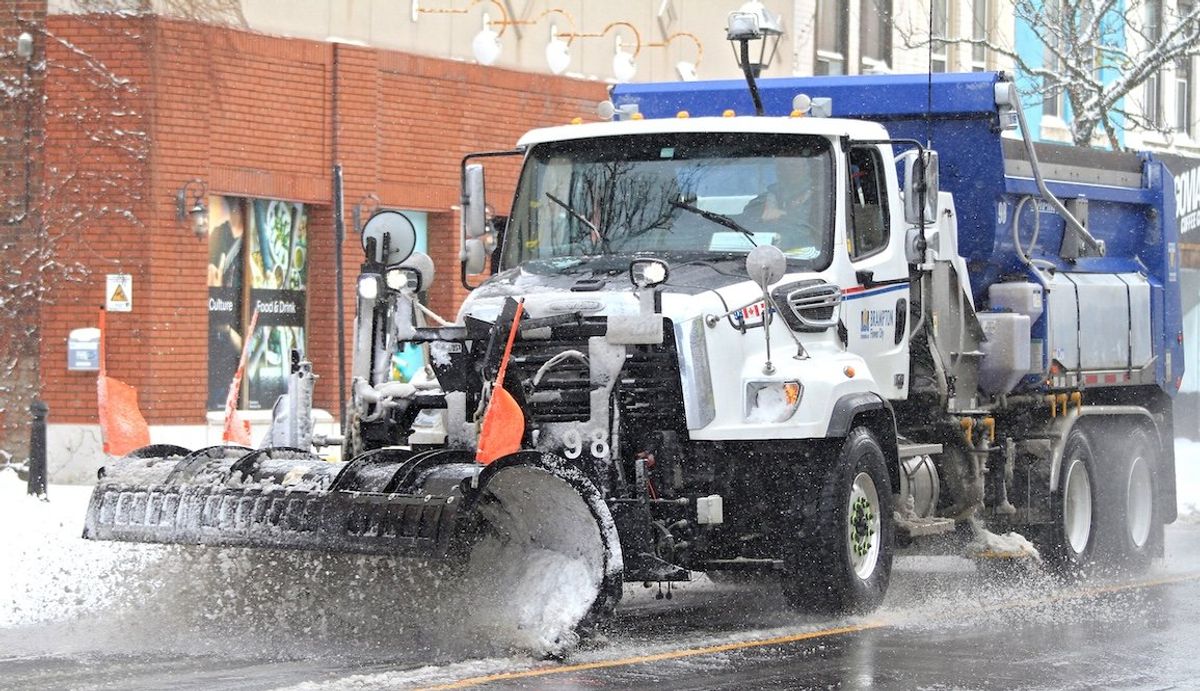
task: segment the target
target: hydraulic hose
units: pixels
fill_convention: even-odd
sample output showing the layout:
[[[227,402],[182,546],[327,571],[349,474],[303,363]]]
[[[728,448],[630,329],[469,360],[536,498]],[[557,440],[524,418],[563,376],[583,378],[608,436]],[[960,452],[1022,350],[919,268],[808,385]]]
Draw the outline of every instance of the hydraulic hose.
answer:
[[[1012,101],[1019,123],[1025,148],[1028,156],[1035,182],[1041,194],[1064,220],[1066,224],[1088,248],[1093,253],[1099,256],[1105,256],[1105,244],[1093,237],[1048,188],[1042,176],[1033,141],[1031,137],[1019,99],[1014,95]]]
[[[1035,199],[1031,195],[1025,195],[1018,203],[1014,212],[1012,227],[1013,242],[1018,255],[1022,262],[1031,269],[1033,274],[1044,289],[1049,289],[1049,283],[1041,271],[1042,267],[1039,262],[1030,256],[1036,244],[1040,231],[1040,213],[1035,213],[1035,222],[1033,236],[1031,240],[1028,254],[1022,246],[1019,235],[1019,223],[1025,204]]]

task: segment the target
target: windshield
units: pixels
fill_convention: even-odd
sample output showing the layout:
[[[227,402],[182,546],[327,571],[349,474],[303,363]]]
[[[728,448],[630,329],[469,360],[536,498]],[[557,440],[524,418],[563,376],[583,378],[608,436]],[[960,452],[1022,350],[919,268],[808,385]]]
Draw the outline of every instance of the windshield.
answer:
[[[556,142],[537,145],[531,152],[522,174],[504,245],[503,266],[507,268],[532,260],[642,253],[692,253],[745,254],[758,245],[776,245],[805,268],[820,269],[828,265],[832,243],[833,167],[829,141],[810,136],[710,132],[706,133],[642,135]]]

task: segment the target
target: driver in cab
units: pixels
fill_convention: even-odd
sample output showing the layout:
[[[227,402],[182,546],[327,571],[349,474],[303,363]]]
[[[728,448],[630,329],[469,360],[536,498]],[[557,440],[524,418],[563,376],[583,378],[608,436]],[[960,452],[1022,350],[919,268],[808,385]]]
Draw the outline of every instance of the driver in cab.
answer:
[[[805,159],[791,158],[776,158],[774,163],[776,175],[775,182],[748,203],[740,216],[748,227],[758,233],[771,233],[775,235],[773,243],[789,254],[801,253],[820,247],[820,240],[816,226],[813,222],[813,210],[810,203],[814,196],[813,185],[816,181],[809,174]]]

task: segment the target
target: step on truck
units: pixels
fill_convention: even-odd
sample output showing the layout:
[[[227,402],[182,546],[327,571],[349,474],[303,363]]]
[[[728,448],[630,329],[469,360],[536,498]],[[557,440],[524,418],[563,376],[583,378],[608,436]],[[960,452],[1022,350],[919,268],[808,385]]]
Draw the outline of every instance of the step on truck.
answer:
[[[92,539],[304,549],[446,560],[481,588],[537,654],[559,655],[617,606],[625,582],[668,587],[704,571],[716,577],[765,572],[797,610],[834,613],[870,611],[883,600],[897,549],[953,545],[981,558],[1037,552],[1049,567],[1069,575],[1108,565],[1142,566],[1163,552],[1163,526],[1175,519],[1171,402],[1184,368],[1172,175],[1155,157],[1033,145],[1022,122],[1015,85],[1001,73],[766,79],[752,91],[736,81],[617,85],[603,121],[532,130],[508,150],[463,159],[463,279],[472,289],[455,320],[439,319],[421,303],[433,272],[403,214],[381,211],[365,225],[353,341],[352,390],[341,439],[313,437],[311,367],[299,358],[262,448],[152,446],[106,464],[88,510],[85,536]],[[487,209],[509,204],[484,194],[485,167],[503,154],[522,162],[506,217],[488,218]],[[414,356],[422,363],[411,376],[396,376],[394,362]],[[340,444],[343,461],[323,461],[317,447]]]

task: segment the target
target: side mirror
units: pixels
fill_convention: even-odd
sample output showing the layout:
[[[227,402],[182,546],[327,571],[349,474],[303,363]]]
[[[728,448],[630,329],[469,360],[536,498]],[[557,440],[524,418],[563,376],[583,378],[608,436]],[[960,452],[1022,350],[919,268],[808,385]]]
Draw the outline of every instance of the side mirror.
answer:
[[[465,240],[462,252],[461,257],[466,275],[475,275],[483,273],[485,267],[487,255],[485,244],[482,238],[478,237],[472,237]]]
[[[400,264],[410,257],[415,249],[417,241],[417,232],[410,219],[399,211],[383,210],[372,215],[364,225],[362,233],[362,245],[367,259],[378,264],[391,265]]]
[[[783,253],[779,248],[772,245],[762,245],[755,247],[746,257],[746,271],[750,278],[766,292],[769,285],[779,281],[786,271],[786,259]]]
[[[464,238],[474,238],[482,236],[487,232],[484,170],[482,164],[470,164],[465,167],[462,185],[462,206]]]
[[[905,220],[908,224],[917,225],[920,221],[922,200],[924,204],[924,219],[928,224],[936,219],[938,209],[939,177],[938,153],[931,150],[924,150],[924,156],[913,150],[905,159],[904,208]]]

